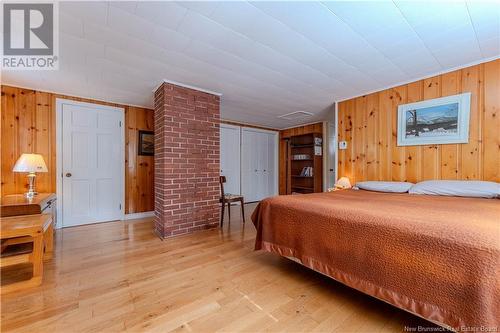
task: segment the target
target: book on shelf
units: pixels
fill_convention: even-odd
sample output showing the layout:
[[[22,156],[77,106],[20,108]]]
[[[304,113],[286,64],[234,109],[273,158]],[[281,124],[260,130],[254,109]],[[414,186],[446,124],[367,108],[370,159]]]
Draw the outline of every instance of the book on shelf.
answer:
[[[301,172],[300,176],[305,177],[312,177],[313,175],[313,167],[304,167]]]
[[[305,160],[310,159],[310,155],[306,154],[297,154],[292,156],[292,160]]]

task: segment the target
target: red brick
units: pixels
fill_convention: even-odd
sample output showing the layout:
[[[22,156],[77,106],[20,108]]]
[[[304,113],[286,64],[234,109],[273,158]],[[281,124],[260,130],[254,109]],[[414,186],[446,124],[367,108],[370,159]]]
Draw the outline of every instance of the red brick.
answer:
[[[166,238],[206,229],[216,227],[219,221],[219,172],[220,167],[219,154],[219,147],[220,97],[207,93],[187,88],[165,83],[154,93],[155,108],[155,230],[162,238]]]

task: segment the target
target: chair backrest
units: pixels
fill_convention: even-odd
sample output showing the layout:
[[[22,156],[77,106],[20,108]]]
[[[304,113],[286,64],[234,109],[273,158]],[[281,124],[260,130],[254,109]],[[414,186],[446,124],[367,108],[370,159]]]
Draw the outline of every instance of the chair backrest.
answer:
[[[226,181],[226,177],[224,176],[220,176],[220,180],[218,181],[220,181],[221,197],[224,197],[225,194],[224,189],[224,184]]]

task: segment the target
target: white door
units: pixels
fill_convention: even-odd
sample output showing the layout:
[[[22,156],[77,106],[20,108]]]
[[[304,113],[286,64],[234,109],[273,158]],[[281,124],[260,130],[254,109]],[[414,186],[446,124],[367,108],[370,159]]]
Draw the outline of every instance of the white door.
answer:
[[[220,124],[220,161],[221,167],[220,174],[227,177],[224,187],[225,192],[229,194],[240,194],[240,127],[224,124]]]
[[[277,171],[278,167],[277,163],[278,159],[277,134],[273,133],[267,133],[267,167],[265,173],[267,180],[266,197],[271,196],[277,195],[277,189],[278,175]]]
[[[258,186],[257,191],[257,200],[261,200],[264,198],[269,196],[269,181],[268,177],[269,169],[268,142],[268,133],[258,133],[257,138],[258,145],[257,146],[258,161],[257,176],[257,182]]]
[[[241,190],[247,202],[259,201],[269,196],[276,195],[277,183],[277,163],[278,159],[277,144],[277,133],[249,128],[242,128],[242,148],[241,152],[242,156],[242,177]]]
[[[123,219],[124,167],[124,148],[123,109],[108,107],[86,103],[72,102],[67,102],[60,102],[60,115],[62,119],[62,150],[60,168],[62,179],[62,227]]]
[[[241,181],[242,179],[241,186],[242,194],[246,202],[250,202],[257,201],[256,196],[255,190],[256,186],[257,168],[257,161],[255,155],[256,151],[255,132],[246,129],[242,129],[241,136]]]

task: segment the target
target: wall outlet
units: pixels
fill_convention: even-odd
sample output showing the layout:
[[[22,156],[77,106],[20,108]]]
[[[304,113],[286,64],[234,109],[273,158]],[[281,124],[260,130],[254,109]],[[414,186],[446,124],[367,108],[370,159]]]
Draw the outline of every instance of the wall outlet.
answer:
[[[345,141],[340,141],[339,144],[339,149],[343,150],[347,149],[347,142]]]

